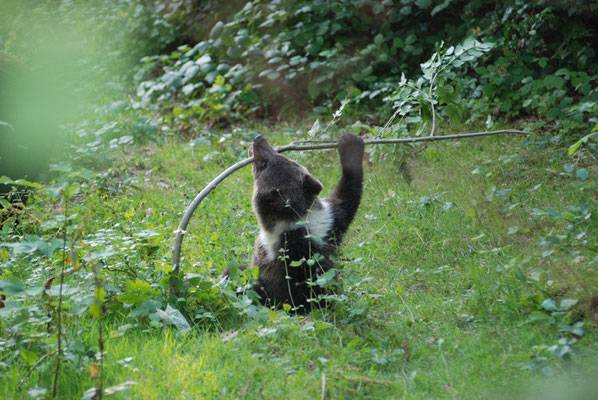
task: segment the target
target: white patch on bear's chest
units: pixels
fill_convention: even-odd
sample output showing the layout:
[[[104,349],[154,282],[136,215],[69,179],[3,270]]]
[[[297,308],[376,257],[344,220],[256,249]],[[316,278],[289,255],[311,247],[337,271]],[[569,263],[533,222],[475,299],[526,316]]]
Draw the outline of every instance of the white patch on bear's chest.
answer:
[[[325,201],[321,201],[317,209],[313,209],[307,214],[305,218],[297,222],[278,222],[272,230],[260,229],[259,238],[261,246],[266,252],[269,261],[273,261],[277,258],[279,251],[282,246],[281,241],[281,235],[285,232],[305,227],[309,235],[318,237],[323,239],[327,236],[334,222],[334,217],[330,207]]]
[[[332,226],[334,219],[332,212],[329,206],[326,201],[321,201],[322,209],[311,210],[307,215],[305,220],[307,229],[309,234],[316,237],[325,238],[328,234]]]
[[[269,230],[261,229],[259,234],[259,238],[262,247],[266,252],[268,256],[268,260],[271,261],[275,260],[281,247],[280,238],[283,232],[290,230],[297,224],[294,222],[284,222],[278,222],[271,231]]]

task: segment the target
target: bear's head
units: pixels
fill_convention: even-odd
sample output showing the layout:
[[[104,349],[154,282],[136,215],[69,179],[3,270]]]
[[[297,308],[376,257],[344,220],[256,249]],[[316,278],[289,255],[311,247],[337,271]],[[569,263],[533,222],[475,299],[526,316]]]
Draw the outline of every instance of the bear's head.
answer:
[[[278,222],[291,222],[299,220],[305,216],[316,200],[318,195],[322,189],[322,184],[311,175],[306,168],[282,155],[276,152],[263,137],[257,135],[249,151],[249,155],[254,157],[253,171],[254,181],[254,189],[252,201],[254,210],[261,224],[267,229],[272,229]]]

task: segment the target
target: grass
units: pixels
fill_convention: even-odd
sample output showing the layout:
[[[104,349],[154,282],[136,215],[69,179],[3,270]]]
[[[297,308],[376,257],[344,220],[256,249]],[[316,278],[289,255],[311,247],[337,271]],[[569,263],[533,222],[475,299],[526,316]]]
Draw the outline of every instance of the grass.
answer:
[[[223,144],[191,146],[178,140],[128,148],[116,154],[113,166],[75,197],[71,213],[76,213],[74,229],[87,239],[103,233],[118,254],[104,266],[109,301],[105,321],[105,387],[133,381],[127,393],[119,392],[115,398],[150,399],[244,398],[257,399],[526,398],[558,377],[566,398],[584,398],[583,384],[597,376],[598,327],[588,317],[587,308],[590,297],[597,294],[595,262],[552,256],[542,257],[540,243],[547,234],[566,230],[565,220],[534,217],[532,210],[550,207],[565,210],[580,198],[579,181],[561,171],[567,162],[562,149],[549,148],[535,152],[522,145],[523,139],[506,137],[430,145],[409,162],[413,181],[408,186],[395,166],[380,160],[367,162],[364,195],[358,214],[347,236],[342,258],[346,300],[335,308],[299,317],[261,309],[257,317],[240,316],[230,302],[209,293],[220,272],[228,265],[248,263],[257,229],[250,205],[252,182],[248,167],[221,184],[196,211],[184,243],[182,269],[187,273],[204,274],[188,291],[187,304],[179,303],[199,325],[186,335],[145,318],[127,318],[128,311],[113,297],[123,293],[124,281],[135,275],[151,283],[157,293],[168,268],[174,230],[187,204],[204,185],[244,152],[247,144],[236,137]],[[19,389],[15,389],[28,367],[5,351],[0,353],[0,398],[28,398],[27,390],[51,387],[53,363],[41,363]],[[94,384],[89,374],[90,359],[71,352],[60,377],[60,398],[78,398]],[[288,155],[303,164],[331,190],[340,174],[335,152],[306,152]],[[68,343],[80,343],[92,355],[97,352],[98,324],[88,317],[67,319]],[[563,339],[574,339],[558,326],[585,320],[585,334],[569,346],[574,350],[564,355],[549,349]],[[542,309],[542,300],[578,299],[573,309],[561,312]],[[47,220],[48,202],[32,205],[38,220]],[[282,145],[290,138],[270,131],[265,135]],[[155,231],[157,239],[139,239],[139,231]],[[35,268],[24,263],[13,269],[17,275]],[[67,283],[86,282],[83,274],[68,277]],[[0,332],[10,332],[8,322],[2,321]],[[530,321],[530,316],[541,314],[547,317]],[[596,165],[585,166],[596,176]],[[53,213],[64,211],[55,203]],[[69,297],[66,305],[77,303]]]

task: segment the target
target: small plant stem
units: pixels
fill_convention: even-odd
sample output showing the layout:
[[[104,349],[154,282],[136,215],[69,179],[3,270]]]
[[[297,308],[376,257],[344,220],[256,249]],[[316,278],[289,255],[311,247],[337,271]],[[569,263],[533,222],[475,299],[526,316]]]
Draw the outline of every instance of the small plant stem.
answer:
[[[436,77],[436,75],[433,80],[431,82],[428,96],[429,98],[428,100],[431,108],[432,118],[432,122],[430,136],[434,137],[435,133],[436,123],[436,116],[434,104],[434,99],[432,95],[432,93],[434,86],[434,81]]]
[[[407,303],[404,299],[399,293],[398,295],[399,297],[403,303],[410,316],[410,319],[412,323],[415,323],[416,321],[411,309]]]
[[[103,299],[99,294],[102,287],[102,282],[100,278],[100,264],[96,262],[91,265],[91,271],[92,271],[95,289],[95,303],[100,305],[99,314],[97,318],[98,326],[98,336],[99,358],[99,367],[98,376],[94,379],[95,383],[95,394],[93,398],[101,400],[103,398],[104,358],[104,347],[103,328],[101,319],[103,312]]]
[[[284,250],[283,255],[282,255],[285,268],[285,279],[287,283],[287,286],[292,308],[297,310],[297,307],[294,302],[293,293],[292,295],[291,285],[289,277],[290,277],[288,269],[286,251],[288,243],[287,241],[286,232],[284,235],[285,239],[284,246]]]
[[[100,364],[99,383],[99,387],[96,388],[96,393],[98,400],[102,400],[103,396],[103,379],[104,375],[103,364],[104,359],[103,355],[104,351],[104,344],[103,335],[102,324],[100,320],[98,320],[99,332],[99,339],[98,337],[100,356]]]
[[[60,361],[62,354],[61,340],[62,336],[62,325],[61,321],[62,305],[62,295],[64,279],[64,270],[66,262],[67,242],[68,207],[68,202],[65,194],[64,196],[65,210],[65,216],[63,238],[63,252],[61,266],[59,290],[59,299],[57,313],[57,354],[52,393],[52,398],[56,398],[57,392],[57,385],[60,367]]]
[[[46,358],[50,357],[56,353],[58,351],[53,351],[49,353],[47,353],[42,356],[27,370],[25,374],[22,378],[17,385],[17,389],[21,387],[25,382],[28,378],[33,370],[39,366]]]

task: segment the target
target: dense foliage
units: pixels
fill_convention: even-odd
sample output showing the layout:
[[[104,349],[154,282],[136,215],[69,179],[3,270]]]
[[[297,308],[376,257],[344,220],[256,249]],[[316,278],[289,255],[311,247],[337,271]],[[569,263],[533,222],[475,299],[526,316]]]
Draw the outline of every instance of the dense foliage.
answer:
[[[208,38],[194,45],[181,46],[171,54],[146,58],[147,70],[154,71],[157,64],[163,71],[157,78],[141,83],[139,92],[141,104],[175,108],[174,116],[183,122],[196,119],[241,118],[251,113],[276,112],[285,107],[308,107],[312,104],[333,107],[346,97],[369,107],[379,107],[386,103],[386,96],[396,91],[403,74],[412,78],[420,74],[419,67],[443,44],[449,48],[471,37],[481,42],[494,43],[494,49],[479,61],[474,53],[463,60],[458,74],[443,83],[438,98],[453,120],[466,120],[474,110],[478,119],[482,112],[509,117],[534,116],[557,123],[557,127],[568,131],[578,129],[595,110],[598,56],[596,52],[596,2],[585,3],[512,0],[502,2],[482,1],[445,1],[439,4],[424,0],[404,0],[399,3],[355,0],[338,1],[249,2],[229,21],[219,21],[214,24]]]
[[[598,187],[597,182],[598,114],[598,1],[450,0],[228,1],[164,0],[28,0],[0,3],[0,188],[19,187],[31,195],[28,205],[0,196],[0,379],[0,395],[49,397],[57,387],[59,396],[83,398],[129,390],[149,370],[164,363],[161,344],[148,349],[146,343],[174,343],[173,365],[183,359],[175,348],[194,335],[212,359],[185,360],[178,368],[190,397],[289,396],[284,386],[270,385],[272,377],[287,380],[307,398],[320,397],[320,380],[332,375],[331,392],[342,398],[383,398],[402,390],[406,397],[481,397],[525,370],[525,378],[563,373],[571,363],[585,366],[597,354],[595,321],[598,317]],[[255,305],[250,290],[258,269],[237,270],[249,257],[256,228],[248,200],[252,185],[247,170],[232,186],[213,193],[201,207],[203,221],[190,226],[183,255],[180,294],[172,296],[171,244],[180,215],[199,187],[244,154],[256,131],[265,131],[276,140],[333,138],[342,127],[370,137],[418,136],[483,126],[491,129],[511,123],[539,132],[521,141],[499,139],[472,145],[371,147],[364,203],[344,270],[317,277],[312,284],[327,287],[342,279],[344,290],[326,296],[331,309],[317,311],[304,318]],[[324,155],[325,166],[306,153],[295,155],[330,187],[335,182],[328,167],[337,161]],[[137,397],[185,396],[157,383],[155,393],[138,387]],[[1,163],[15,158],[24,163],[10,170]],[[311,122],[288,125],[282,121],[298,116]],[[231,268],[231,283],[219,277],[224,268]],[[466,388],[471,377],[479,377],[480,387]],[[126,344],[136,341],[137,361]],[[227,367],[246,380],[232,379]],[[395,160],[407,183],[398,179]],[[314,346],[306,355],[293,351]],[[446,356],[458,364],[450,369]]]

